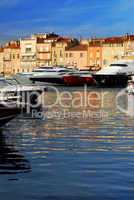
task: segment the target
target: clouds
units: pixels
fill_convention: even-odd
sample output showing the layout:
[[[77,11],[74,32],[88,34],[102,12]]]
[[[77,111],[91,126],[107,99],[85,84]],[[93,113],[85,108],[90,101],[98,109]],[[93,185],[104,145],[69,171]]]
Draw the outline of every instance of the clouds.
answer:
[[[110,35],[123,34],[127,32],[133,32],[134,23],[133,19],[134,15],[133,11],[134,9],[134,1],[122,0],[114,0],[110,1],[106,0],[88,0],[84,1],[78,0],[59,0],[55,1],[39,0],[0,0],[0,32],[18,36],[20,34],[28,34],[34,32],[53,31],[68,35],[74,36],[78,36],[82,35],[88,37],[94,35],[98,36],[102,35]],[[7,13],[7,8],[8,10],[8,16]]]

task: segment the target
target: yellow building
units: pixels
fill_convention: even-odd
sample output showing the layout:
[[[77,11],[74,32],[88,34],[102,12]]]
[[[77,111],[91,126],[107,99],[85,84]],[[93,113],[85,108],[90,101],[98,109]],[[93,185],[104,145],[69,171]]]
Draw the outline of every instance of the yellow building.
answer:
[[[47,39],[41,38],[37,38],[37,48],[36,46],[37,50],[37,66],[41,66],[45,65],[47,66],[52,64],[52,43],[51,39],[50,41]]]
[[[88,46],[86,45],[80,45],[82,44],[69,48],[66,48],[65,53],[66,53],[65,60],[65,64],[68,66],[73,66],[77,68],[82,69],[89,68],[88,55]]]
[[[67,46],[70,41],[71,43],[71,39],[65,38],[61,38],[63,37],[59,38],[53,45],[52,50],[52,64],[55,65],[59,66],[61,65],[65,65],[65,49]]]
[[[110,38],[106,38],[103,43],[102,46],[102,67],[108,66],[110,64],[118,60],[122,59],[122,58],[124,55],[124,42],[123,37],[112,37]]]
[[[19,72],[21,72],[20,65],[20,46],[19,42],[16,42],[12,43],[14,42],[10,43],[9,41],[8,45],[5,46],[3,50],[3,69],[4,75],[8,75],[15,74]]]
[[[126,35],[124,38],[124,59],[129,59],[134,60],[134,35]]]
[[[20,42],[20,53],[21,67],[21,71],[24,72],[31,72],[35,67],[36,69],[36,38],[23,38],[25,39],[21,39]]]
[[[4,51],[2,47],[0,47],[0,74],[3,74],[4,71],[3,66],[3,57]]]

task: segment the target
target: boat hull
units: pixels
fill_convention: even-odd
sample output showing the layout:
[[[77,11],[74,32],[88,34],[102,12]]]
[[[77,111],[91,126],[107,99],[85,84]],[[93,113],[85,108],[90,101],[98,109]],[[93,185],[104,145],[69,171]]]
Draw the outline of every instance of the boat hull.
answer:
[[[0,127],[2,127],[3,126],[11,120],[15,118],[19,113],[20,115],[20,109],[16,107],[9,107],[11,108],[1,105],[0,106]]]
[[[74,76],[64,76],[64,81],[65,85],[70,86],[79,86],[88,85],[89,86],[94,84],[94,81],[92,77],[88,77]]]
[[[102,86],[111,87],[117,87],[126,86],[128,81],[130,77],[129,76],[124,74],[122,75],[109,75],[97,74],[93,74],[93,77],[98,85]]]
[[[62,84],[63,86],[64,82],[64,81],[62,77],[32,77],[29,79],[33,82],[42,82],[54,84]]]

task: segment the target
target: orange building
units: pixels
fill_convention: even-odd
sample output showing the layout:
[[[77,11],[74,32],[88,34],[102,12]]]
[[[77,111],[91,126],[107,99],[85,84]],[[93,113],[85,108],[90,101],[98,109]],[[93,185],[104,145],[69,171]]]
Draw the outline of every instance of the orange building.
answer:
[[[95,69],[96,70],[97,70],[101,68],[102,68],[102,44],[103,40],[101,39],[93,39],[89,42],[88,53],[89,65],[90,67]]]
[[[88,58],[88,45],[84,45],[80,44],[78,45],[70,48],[66,48],[65,53],[65,65],[69,66],[73,66],[78,68],[81,69],[89,67]]]
[[[4,51],[3,47],[0,47],[0,74],[3,74],[4,70],[4,69],[3,66],[4,68],[3,63],[3,59]]]
[[[47,66],[52,64],[52,49],[53,43],[54,43],[58,40],[59,36],[54,34],[49,34],[51,35],[46,35],[46,38],[37,37],[37,48],[36,46],[37,52],[37,66],[41,66],[45,65]]]
[[[37,66],[50,65],[51,65],[52,61],[52,42],[44,38],[37,38],[37,48],[36,46],[37,50]]]
[[[3,71],[5,75],[9,75],[14,74],[21,71],[20,68],[20,43],[18,42],[9,42],[8,45],[7,44],[4,48],[3,55],[3,69],[4,69]]]

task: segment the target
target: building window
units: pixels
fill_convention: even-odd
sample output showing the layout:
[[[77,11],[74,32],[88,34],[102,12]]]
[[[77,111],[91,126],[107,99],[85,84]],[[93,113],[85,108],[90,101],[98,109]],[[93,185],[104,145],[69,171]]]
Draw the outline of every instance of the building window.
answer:
[[[68,58],[68,53],[66,53],[66,58]]]
[[[107,64],[107,60],[105,60],[107,59],[103,60],[103,64],[106,65]]]
[[[20,55],[18,53],[17,56],[18,60],[20,57]]]
[[[60,50],[60,58],[62,58],[63,57],[62,52],[62,50]]]
[[[100,58],[100,53],[101,52],[97,51],[96,56],[98,58]]]
[[[84,54],[82,53],[80,53],[80,57],[82,58]]]
[[[26,48],[26,53],[32,52],[32,48]]]
[[[54,49],[53,54],[55,58],[56,56],[56,51]]]
[[[13,53],[12,58],[15,59],[15,55]]]
[[[73,57],[73,54],[71,53],[70,52],[69,57]]]

